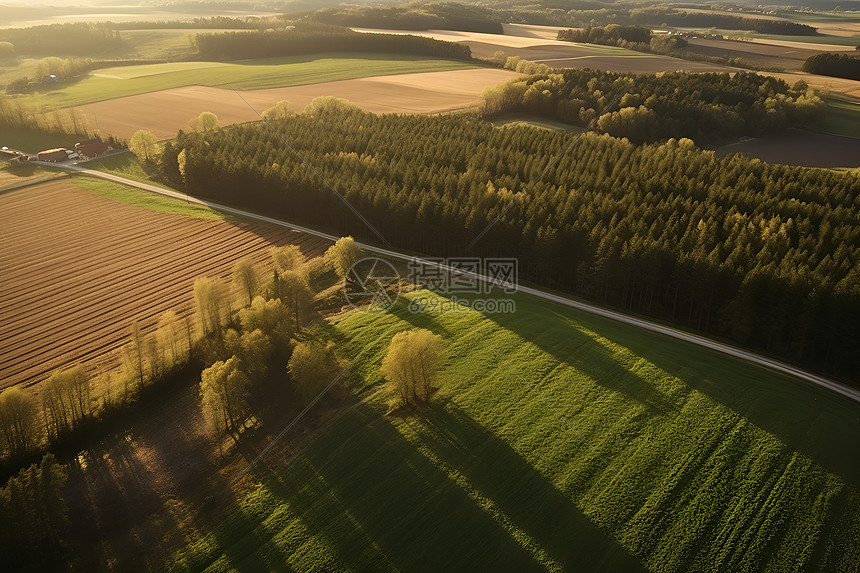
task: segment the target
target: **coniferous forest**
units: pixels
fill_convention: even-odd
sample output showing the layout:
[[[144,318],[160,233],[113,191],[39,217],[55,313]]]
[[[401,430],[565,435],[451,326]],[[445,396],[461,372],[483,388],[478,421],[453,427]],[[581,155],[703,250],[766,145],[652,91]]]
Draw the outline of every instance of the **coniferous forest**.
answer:
[[[167,176],[195,195],[260,210],[290,220],[374,240],[374,235],[283,142],[282,136],[327,178],[394,246],[434,255],[502,255],[519,257],[521,279],[569,292],[593,301],[669,321],[856,381],[860,332],[860,273],[858,269],[860,181],[857,174],[768,164],[736,155],[721,159],[685,138],[642,144],[604,134],[578,135],[523,126],[497,128],[477,115],[429,116],[372,115],[340,104],[274,122],[278,135],[262,123],[236,126],[200,133],[182,133],[165,147],[162,164]],[[729,97],[737,87],[730,82],[699,94],[701,123],[714,112],[713,102]],[[741,132],[755,128],[757,114],[743,114],[744,103],[734,104]],[[787,105],[791,98],[760,89],[749,107],[771,100]],[[693,97],[678,90],[677,110],[694,113]],[[529,183],[568,146],[572,145],[535,186]],[[470,249],[463,249],[494,221],[490,230]],[[179,172],[177,157],[185,151],[184,175]]]

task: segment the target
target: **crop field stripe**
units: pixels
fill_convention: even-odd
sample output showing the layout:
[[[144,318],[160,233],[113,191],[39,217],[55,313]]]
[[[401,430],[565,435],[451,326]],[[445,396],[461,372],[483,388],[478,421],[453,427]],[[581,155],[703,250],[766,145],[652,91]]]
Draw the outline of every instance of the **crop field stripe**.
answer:
[[[229,83],[236,89],[255,90],[307,85],[325,82],[378,76],[471,69],[479,67],[467,62],[415,56],[358,53],[354,54],[322,54],[311,56],[244,61],[240,63],[186,62],[144,65],[102,69],[79,81],[59,88],[55,92],[31,97],[34,103],[54,108],[76,106],[169,89],[197,85],[222,88]]]
[[[306,251],[315,252],[326,241],[260,223],[233,224],[151,212],[110,201],[65,181],[23,189],[0,197],[0,205],[9,221],[0,231],[4,247],[0,255],[0,271],[4,278],[0,286],[0,333],[4,341],[4,351],[0,359],[0,379],[4,386],[36,382],[55,368],[75,361],[112,366],[118,361],[114,351],[125,344],[131,321],[137,319],[145,333],[153,329],[162,310],[173,309],[184,315],[191,311],[193,278],[204,275],[228,276],[234,262],[245,255],[268,268],[268,250],[271,245],[297,241]],[[42,238],[34,238],[28,221],[39,220]],[[52,302],[33,309],[33,300]]]

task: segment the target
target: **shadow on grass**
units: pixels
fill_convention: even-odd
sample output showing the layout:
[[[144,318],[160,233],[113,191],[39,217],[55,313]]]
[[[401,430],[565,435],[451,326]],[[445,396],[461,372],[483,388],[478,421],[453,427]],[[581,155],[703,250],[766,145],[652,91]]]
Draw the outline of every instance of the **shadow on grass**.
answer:
[[[551,561],[565,570],[642,571],[640,563],[592,523],[575,506],[506,443],[491,436],[463,412],[451,405],[435,405],[412,417],[390,421],[364,403],[318,438],[307,452],[266,484],[293,513],[304,531],[302,539],[282,548],[290,552],[309,551],[303,544],[324,539],[335,567],[395,569],[407,571],[490,570],[543,570]]]
[[[698,391],[740,415],[756,426],[778,437],[791,449],[799,451],[850,482],[860,485],[860,458],[852,454],[860,449],[860,406],[834,393],[694,345],[575,311],[563,314],[544,303],[517,296],[517,312],[513,314],[486,316],[490,320],[528,340],[560,360],[584,372],[605,387],[623,392],[631,398],[650,406],[657,412],[673,407],[671,401],[648,382],[623,369],[607,349],[580,331],[571,321],[596,332],[680,380],[690,389]]]

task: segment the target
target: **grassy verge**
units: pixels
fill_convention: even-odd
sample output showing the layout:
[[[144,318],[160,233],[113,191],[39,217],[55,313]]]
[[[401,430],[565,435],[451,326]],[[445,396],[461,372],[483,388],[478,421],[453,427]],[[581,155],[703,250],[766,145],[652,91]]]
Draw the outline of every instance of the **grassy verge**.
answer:
[[[144,164],[132,152],[125,152],[87,162],[84,164],[87,168],[102,172],[120,176],[135,181],[148,184],[175,191],[177,190],[165,184],[156,182],[152,178],[153,173],[152,168]]]
[[[476,67],[464,62],[426,58],[418,56],[371,54],[326,54],[246,61],[232,63],[210,62],[181,62],[105,68],[94,71],[88,77],[51,92],[33,95],[30,99],[34,104],[55,107],[67,107],[184,86],[199,85],[228,88],[227,84],[236,89],[249,90],[292,86],[383,75],[468,69]]]
[[[175,556],[174,570],[280,569],[479,570],[717,570],[750,571],[853,570],[860,561],[860,462],[852,453],[860,449],[860,406],[825,391],[694,346],[522,296],[513,296],[517,312],[488,316],[469,311],[439,314],[429,305],[419,315],[408,311],[408,300],[425,295],[430,303],[445,302],[425,292],[408,294],[389,314],[373,315],[354,312],[330,320],[329,328],[347,354],[357,357],[353,382],[372,394],[320,435],[301,455],[252,491],[231,518]],[[447,340],[447,365],[434,404],[414,414],[387,416],[378,368],[393,333],[412,327],[429,328]]]
[[[827,133],[852,137],[860,138],[860,104],[832,98],[827,100],[827,110],[825,120],[821,130]]]
[[[112,200],[134,206],[155,211],[213,220],[234,220],[230,216],[201,205],[190,203],[109,181],[86,176],[78,176],[71,180],[76,186]]]

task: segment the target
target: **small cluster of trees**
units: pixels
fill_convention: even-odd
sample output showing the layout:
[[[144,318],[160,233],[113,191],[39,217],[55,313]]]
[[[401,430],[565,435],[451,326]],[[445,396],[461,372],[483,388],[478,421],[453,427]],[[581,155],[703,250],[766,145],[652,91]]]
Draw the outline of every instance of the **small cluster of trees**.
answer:
[[[756,136],[788,127],[814,125],[823,115],[827,105],[804,82],[797,82],[793,87],[778,79],[747,72],[712,74],[668,73],[657,75],[622,74],[589,70],[551,71],[542,65],[512,57],[507,59],[505,67],[524,73],[535,72],[531,77],[519,78],[485,90],[482,96],[482,109],[485,117],[514,110],[552,117],[574,125],[587,126],[607,105],[613,96],[623,94],[616,111],[611,111],[597,126],[599,131],[640,143],[676,138],[689,138],[701,143],[744,135]]]
[[[610,24],[606,26],[590,26],[580,29],[559,30],[557,40],[615,46],[649,53],[670,54],[687,45],[687,41],[677,35],[659,34],[653,34],[649,28],[641,26],[624,26],[616,24]]]
[[[468,46],[429,38],[409,35],[359,33],[346,28],[316,24],[300,24],[283,29],[279,29],[197,34],[194,40],[200,57],[205,59],[228,60],[291,56],[328,52],[385,53],[418,55],[442,58],[471,59],[471,52]]]
[[[255,385],[276,373],[289,372],[293,392],[303,403],[308,403],[336,379],[343,366],[337,356],[334,342],[299,340],[308,325],[314,293],[310,285],[312,271],[331,269],[344,280],[348,262],[355,259],[357,247],[351,237],[344,237],[327,250],[322,262],[309,261],[296,245],[271,248],[272,276],[266,280],[260,267],[246,259],[236,262],[233,273],[233,290],[242,302],[235,313],[231,306],[235,299],[225,281],[204,277],[197,279],[194,286],[197,319],[203,336],[205,363],[212,364],[201,373],[200,392],[206,418],[219,444],[223,436],[228,435],[237,440],[249,423],[253,424],[253,410],[250,401]]]
[[[854,55],[835,53],[820,53],[809,57],[804,63],[803,68],[804,72],[856,80],[860,80],[860,56]]]
[[[27,467],[11,478],[0,491],[0,561],[6,570],[16,570],[20,567],[30,570],[49,570],[60,565],[54,561],[60,556],[59,546],[68,523],[68,509],[64,497],[64,490],[67,479],[67,472],[64,466],[58,463],[52,454],[46,454],[39,463]]]
[[[382,362],[381,369],[395,395],[399,398],[399,406],[419,405],[431,399],[435,381],[443,363],[443,342],[442,337],[426,329],[414,329],[397,333],[392,339],[387,353]]]
[[[94,67],[92,60],[83,58],[63,58],[51,56],[41,59],[36,66],[35,77],[24,76],[11,81],[6,86],[6,92],[11,93],[24,93],[48,85],[52,85],[56,81],[65,81]]]

